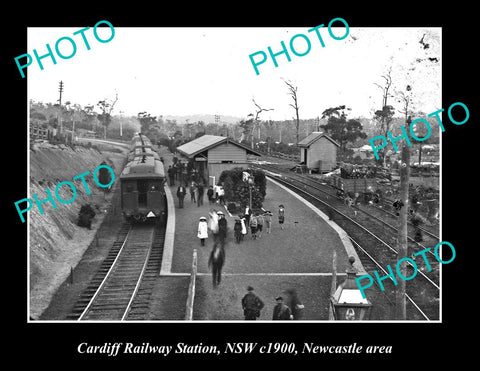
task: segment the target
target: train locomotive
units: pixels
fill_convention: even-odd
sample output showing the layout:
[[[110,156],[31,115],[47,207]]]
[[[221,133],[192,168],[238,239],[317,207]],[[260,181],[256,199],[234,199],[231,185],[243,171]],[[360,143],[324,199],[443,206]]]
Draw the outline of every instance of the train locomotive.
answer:
[[[166,219],[166,201],[164,185],[165,183],[165,173],[163,164],[160,160],[158,154],[153,151],[151,143],[148,138],[141,134],[136,134],[132,140],[131,150],[128,156],[128,162],[122,172],[120,177],[121,197],[121,206],[123,214],[126,220],[130,222],[144,222],[148,220],[157,220],[163,223]]]

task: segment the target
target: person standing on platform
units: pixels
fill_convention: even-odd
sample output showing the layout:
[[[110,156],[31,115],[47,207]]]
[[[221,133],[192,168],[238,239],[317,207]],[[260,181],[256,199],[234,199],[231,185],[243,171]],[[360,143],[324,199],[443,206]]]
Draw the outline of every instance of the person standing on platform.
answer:
[[[190,185],[190,190],[191,202],[194,203],[196,202],[195,194],[196,192],[196,184],[193,180]]]
[[[251,236],[252,239],[256,239],[257,235],[257,231],[258,223],[257,218],[255,214],[252,214],[250,218],[250,222]]]
[[[300,320],[303,318],[303,314],[304,306],[300,300],[298,296],[297,291],[293,288],[289,289],[284,292],[288,295],[287,301],[287,304],[291,311],[293,321],[294,320]]]
[[[273,313],[272,320],[290,320],[291,318],[291,312],[289,307],[283,303],[283,296],[279,296],[275,298],[275,299],[277,303],[273,309]]]
[[[227,225],[227,221],[223,212],[218,210],[217,214],[219,218],[218,221],[218,233],[219,241],[223,247],[225,243],[227,235],[227,230],[228,226]]]
[[[246,320],[256,320],[256,318],[260,317],[261,311],[263,309],[264,305],[263,301],[253,292],[254,288],[252,286],[248,286],[247,289],[248,293],[242,298],[242,307],[244,314]]]
[[[235,218],[234,232],[235,240],[237,244],[239,244],[241,240],[242,234],[242,229],[241,220],[237,218],[236,220]]]
[[[250,224],[251,210],[249,206],[247,205],[245,209],[244,215],[245,217],[246,225],[249,226]],[[248,231],[247,232],[248,234]]]
[[[243,215],[240,217],[241,227],[241,239],[243,240],[245,235],[247,234],[247,229],[245,217]]]
[[[225,205],[225,191],[223,187],[224,186],[219,186],[218,189],[217,195],[219,202],[220,206],[223,202],[223,205]]]
[[[279,205],[278,216],[279,223],[281,227],[282,231],[284,229],[285,213],[285,208],[283,204]]]
[[[209,227],[212,232],[214,240],[214,244],[217,244],[218,242],[219,225],[218,222],[219,218],[217,213],[215,209],[211,209],[209,213]]]
[[[266,229],[266,233],[269,234],[271,233],[271,226],[272,218],[272,214],[270,211],[266,211],[264,215],[265,225]]]
[[[205,246],[205,239],[209,238],[208,237],[208,226],[206,217],[203,216],[199,218],[197,237],[199,238],[201,242],[201,246]]]
[[[171,165],[170,165],[167,171],[170,183],[170,186],[174,186],[175,184],[174,178],[175,176],[175,171],[172,167]]]
[[[207,195],[209,202],[210,205],[215,202],[214,197],[213,199],[214,192],[213,187],[210,185],[207,191]]]
[[[221,280],[221,271],[223,267],[225,260],[225,252],[223,246],[215,245],[210,254],[208,262],[208,266],[212,271],[212,279],[214,288],[220,284]]]
[[[197,206],[199,207],[203,205],[204,191],[204,185],[202,181],[198,184],[198,188]]]
[[[257,214],[257,232],[259,239],[262,235],[262,233],[264,222],[264,218],[263,214]]]
[[[177,189],[177,195],[179,202],[179,208],[183,208],[184,206],[184,198],[186,194],[186,188],[182,185],[180,184]]]

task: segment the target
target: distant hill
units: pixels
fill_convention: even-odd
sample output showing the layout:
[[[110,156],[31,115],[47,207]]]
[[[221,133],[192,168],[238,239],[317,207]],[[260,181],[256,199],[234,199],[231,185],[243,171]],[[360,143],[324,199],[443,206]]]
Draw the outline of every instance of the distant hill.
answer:
[[[174,115],[164,115],[163,118],[165,121],[166,119],[175,120],[180,125],[185,124],[187,119],[189,123],[194,123],[198,121],[202,121],[206,124],[211,123],[215,123],[215,114],[195,114],[193,115],[178,116]],[[241,121],[245,117],[240,117],[228,116],[220,115],[220,123],[226,123],[233,124]]]

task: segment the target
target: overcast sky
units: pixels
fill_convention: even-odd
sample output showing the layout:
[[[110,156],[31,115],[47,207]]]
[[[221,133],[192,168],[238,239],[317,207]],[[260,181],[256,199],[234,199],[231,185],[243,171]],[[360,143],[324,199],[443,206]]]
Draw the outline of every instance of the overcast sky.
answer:
[[[67,36],[75,40],[77,48],[76,54],[70,59],[62,59],[56,56],[56,65],[48,58],[41,59],[45,70],[40,70],[35,60],[28,69],[28,97],[36,101],[55,102],[58,98],[58,84],[61,79],[64,83],[63,102],[68,101],[82,105],[95,104],[101,99],[119,97],[113,114],[135,115],[139,112],[146,111],[154,116],[165,115],[215,114],[245,117],[255,109],[252,98],[264,108],[275,109],[261,114],[261,119],[291,119],[294,114],[283,78],[292,81],[298,86],[298,98],[301,118],[314,118],[330,107],[344,104],[351,108],[351,117],[371,117],[374,110],[381,108],[382,92],[374,83],[384,84],[381,77],[391,65],[394,88],[402,88],[411,83],[416,100],[416,109],[429,113],[441,108],[441,63],[414,63],[416,59],[434,55],[440,60],[441,28],[350,28],[348,37],[343,40],[335,40],[329,36],[326,26],[330,20],[326,20],[324,28],[320,32],[326,46],[322,48],[315,32],[307,32],[312,27],[280,28],[128,28],[115,27],[115,36],[109,43],[100,43],[94,38],[92,26],[85,34],[92,50],[87,50],[81,36],[72,34],[87,25],[69,28],[28,28],[28,51],[32,56],[35,48],[40,56],[47,52],[45,44],[49,43],[53,51],[57,39]],[[291,37],[300,33],[306,35],[311,43],[311,51],[301,58],[289,51],[291,62],[283,55],[276,57],[279,65],[276,69],[269,55],[266,63],[258,66],[261,75],[257,76],[248,56],[258,51],[266,51],[269,45],[275,53],[281,50],[280,42],[284,41],[288,48]],[[62,41],[59,46],[65,56],[72,52],[68,41]],[[294,43],[299,52],[306,50],[306,43],[299,37]],[[102,38],[108,38],[110,31],[107,27],[98,32]],[[424,49],[419,41],[425,33],[424,43],[430,42],[431,48]],[[343,35],[346,29],[338,27],[333,29],[334,34]],[[391,103],[400,108],[391,97]]]

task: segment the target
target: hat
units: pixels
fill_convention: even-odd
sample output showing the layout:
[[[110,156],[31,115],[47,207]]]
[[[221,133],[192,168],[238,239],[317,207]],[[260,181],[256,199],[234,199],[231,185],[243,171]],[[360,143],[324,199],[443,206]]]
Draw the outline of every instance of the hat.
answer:
[[[251,286],[247,286],[247,291],[252,291],[255,289]]]
[[[223,215],[225,214],[221,211],[217,211],[217,215]]]
[[[278,296],[274,299],[277,300],[283,300],[283,297],[282,296]]]
[[[198,219],[201,220],[207,220],[206,217],[202,216]]]

